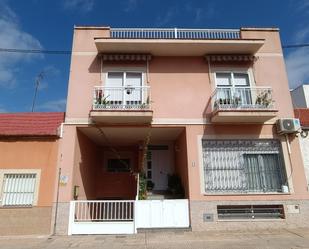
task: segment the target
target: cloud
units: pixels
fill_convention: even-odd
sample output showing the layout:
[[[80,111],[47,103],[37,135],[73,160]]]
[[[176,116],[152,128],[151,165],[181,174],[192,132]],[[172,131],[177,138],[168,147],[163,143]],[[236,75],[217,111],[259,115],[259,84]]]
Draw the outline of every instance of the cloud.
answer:
[[[173,6],[169,8],[165,14],[161,15],[158,16],[156,21],[156,25],[160,27],[161,26],[163,26],[169,24],[174,17],[179,13],[179,9],[178,6]]]
[[[203,20],[208,19],[214,17],[215,13],[215,9],[214,4],[213,2],[207,2],[207,4],[202,6],[200,5],[194,5],[192,0],[192,2],[188,2],[185,4],[179,4],[172,6],[169,8],[167,10],[164,14],[159,15],[156,21],[156,25],[158,26],[162,26],[170,24],[172,20],[176,19],[176,17],[180,17],[184,15],[185,15],[189,18],[190,18],[197,24],[202,22]]]
[[[215,9],[212,2],[207,3],[207,5],[202,7],[203,6],[195,6],[191,3],[193,2],[188,2],[185,6],[185,11],[190,15],[188,16],[192,16],[195,23],[200,23],[203,19],[207,19],[212,18],[215,14]]]
[[[125,2],[125,6],[124,11],[127,12],[131,12],[135,10],[137,8],[140,1],[141,0],[126,0]]]
[[[36,78],[33,80],[37,80],[39,75],[41,74],[42,75],[38,89],[39,90],[44,90],[48,88],[49,84],[48,82],[51,80],[55,79],[56,77],[60,75],[60,73],[61,73],[59,69],[52,65],[50,65],[45,67],[44,67],[42,71],[41,72],[37,74]]]
[[[288,54],[285,59],[286,63],[289,81],[290,88],[294,89],[295,88],[300,85],[304,83],[308,83],[309,81],[309,49],[307,48],[299,48]]]
[[[37,109],[43,111],[65,111],[66,105],[66,99],[58,99],[60,100],[56,100],[48,101],[40,105],[39,105]]]
[[[38,40],[30,34],[22,30],[17,15],[12,10],[6,3],[5,1],[0,1],[0,48],[7,48],[30,49],[42,49],[42,46]],[[20,63],[24,63],[29,62],[36,58],[42,58],[42,55],[34,54],[20,54],[16,53],[0,52],[0,87],[12,88],[16,85],[17,79],[16,80],[17,66]]]
[[[63,3],[63,5],[64,9],[71,10],[78,10],[85,13],[93,10],[95,4],[95,0],[64,0]]]

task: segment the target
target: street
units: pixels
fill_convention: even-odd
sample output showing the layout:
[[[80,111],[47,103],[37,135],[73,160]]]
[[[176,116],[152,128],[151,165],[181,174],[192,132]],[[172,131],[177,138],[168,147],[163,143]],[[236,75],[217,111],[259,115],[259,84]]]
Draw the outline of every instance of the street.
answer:
[[[49,249],[86,248],[99,249],[123,248],[130,249],[149,248],[153,249],[174,248],[180,249],[185,248],[212,248],[216,249],[223,248],[233,249],[234,248],[257,249],[276,248],[280,249],[291,248],[309,248],[309,230],[304,229],[292,229],[255,231],[223,232],[218,231],[214,232],[191,232],[177,231],[173,232],[169,231],[152,232],[140,233],[136,235],[126,235],[112,236],[108,235],[78,236],[63,236],[11,237],[0,237],[0,248],[11,249],[38,249],[45,248]]]

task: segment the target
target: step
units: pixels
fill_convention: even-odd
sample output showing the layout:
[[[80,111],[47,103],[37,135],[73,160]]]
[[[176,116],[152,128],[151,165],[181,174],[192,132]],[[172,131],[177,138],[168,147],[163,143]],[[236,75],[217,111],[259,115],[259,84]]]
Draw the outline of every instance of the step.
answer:
[[[152,233],[169,232],[191,232],[192,230],[192,228],[190,227],[186,228],[137,228],[137,233]]]

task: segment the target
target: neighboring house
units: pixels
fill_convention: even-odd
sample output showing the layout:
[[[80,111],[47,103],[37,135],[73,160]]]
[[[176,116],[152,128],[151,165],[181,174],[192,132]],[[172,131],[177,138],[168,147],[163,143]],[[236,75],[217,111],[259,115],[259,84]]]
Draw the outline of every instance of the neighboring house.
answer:
[[[291,89],[291,94],[294,108],[309,108],[309,85],[307,84],[303,84],[298,87],[292,90]]]
[[[64,113],[5,113],[0,115],[0,235],[19,235],[42,234],[50,234],[52,226],[52,206],[54,201],[58,155],[59,134],[58,130],[61,124],[64,120]]]
[[[305,171],[307,182],[307,189],[309,189],[309,109],[307,108],[296,108],[298,109],[294,109],[295,117],[300,119],[301,124],[302,128],[302,131],[299,136],[302,154],[303,161],[305,169]]]
[[[61,161],[59,166],[62,171],[57,222],[57,234],[133,233],[140,228],[189,227],[195,230],[269,228],[283,228],[309,225],[309,197],[298,138],[295,133],[279,135],[275,125],[278,119],[294,117],[293,109],[278,30],[274,28],[243,28],[239,30],[142,29],[118,29],[106,27],[75,27],[74,32],[66,114],[61,145]],[[148,200],[136,200],[144,197],[142,171],[146,174],[148,185]]]

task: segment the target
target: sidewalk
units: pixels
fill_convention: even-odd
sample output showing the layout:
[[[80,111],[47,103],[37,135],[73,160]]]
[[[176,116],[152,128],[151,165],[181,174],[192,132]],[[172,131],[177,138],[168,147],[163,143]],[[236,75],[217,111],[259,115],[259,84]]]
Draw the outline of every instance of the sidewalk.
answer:
[[[275,230],[239,232],[162,232],[140,233],[136,235],[120,236],[101,235],[85,236],[79,236],[27,237],[4,237],[0,238],[0,248],[11,249],[38,249],[45,248],[50,249],[85,248],[98,249],[96,248],[105,249],[119,248],[132,249],[148,249],[175,248],[179,249],[202,248],[218,248],[237,249],[242,248],[247,249],[256,248],[260,249],[273,248],[283,249],[288,248],[309,248],[309,230],[299,229],[285,230]]]

